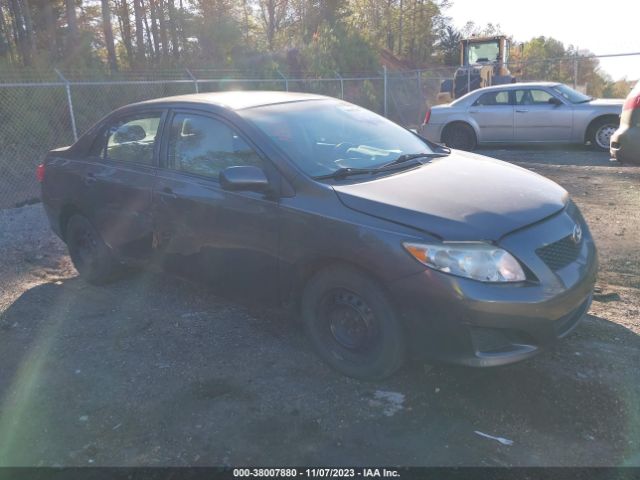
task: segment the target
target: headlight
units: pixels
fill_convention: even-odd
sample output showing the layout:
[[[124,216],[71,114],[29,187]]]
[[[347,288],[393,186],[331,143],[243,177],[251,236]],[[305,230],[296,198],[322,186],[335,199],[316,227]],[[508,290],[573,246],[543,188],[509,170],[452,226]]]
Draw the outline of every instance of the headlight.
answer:
[[[500,248],[484,243],[455,243],[431,244],[403,243],[404,248],[415,258],[428,267],[447,273],[485,282],[513,282],[524,281],[526,277],[522,268],[517,260],[508,252]]]

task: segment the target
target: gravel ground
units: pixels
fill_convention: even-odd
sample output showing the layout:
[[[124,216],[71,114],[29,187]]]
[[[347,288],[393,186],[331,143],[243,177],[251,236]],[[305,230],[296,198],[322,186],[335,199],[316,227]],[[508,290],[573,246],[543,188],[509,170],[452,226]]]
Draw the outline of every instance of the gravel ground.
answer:
[[[589,222],[600,251],[601,270],[595,302],[580,328],[554,348],[529,361],[504,368],[479,370],[439,366],[425,370],[417,365],[380,384],[360,382],[337,375],[317,360],[295,320],[281,313],[227,302],[205,287],[165,275],[143,274],[98,289],[77,279],[62,244],[50,233],[40,204],[0,212],[0,363],[0,465],[425,465],[436,466],[585,465],[640,465],[640,248],[640,168],[609,165],[606,155],[577,149],[484,149],[478,153],[511,160],[557,181],[570,191]],[[474,432],[501,437],[514,442],[509,446]]]

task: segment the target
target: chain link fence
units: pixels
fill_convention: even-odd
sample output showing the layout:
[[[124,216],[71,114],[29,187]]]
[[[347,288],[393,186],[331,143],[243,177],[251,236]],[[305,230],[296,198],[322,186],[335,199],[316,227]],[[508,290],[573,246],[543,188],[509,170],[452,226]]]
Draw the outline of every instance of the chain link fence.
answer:
[[[339,75],[323,78],[289,78],[277,72],[270,76],[250,76],[246,72],[206,70],[186,70],[179,72],[161,72],[129,74],[105,79],[77,72],[55,72],[50,76],[34,78],[0,78],[0,208],[9,208],[37,201],[40,189],[35,179],[35,168],[50,149],[71,144],[79,136],[104,116],[120,106],[149,99],[183,94],[233,90],[284,90],[322,94],[344,99],[390,117],[401,123],[414,125],[418,123],[419,111],[425,102],[420,96],[418,79],[425,73],[398,74],[382,72],[366,75]]]
[[[344,99],[379,113],[401,124],[411,127],[421,124],[428,106],[436,104],[443,80],[452,78],[457,67],[436,67],[422,70],[367,72],[335,72],[332,76],[309,78],[304,74],[286,76],[277,70],[267,75],[263,72],[253,74],[236,70],[188,69],[171,71],[129,72],[106,78],[94,73],[55,70],[30,77],[20,74],[0,73],[0,208],[13,207],[38,200],[39,189],[34,176],[35,168],[50,148],[68,145],[102,117],[120,106],[147,99],[191,93],[231,90],[286,90],[321,94]],[[550,61],[521,63],[510,67],[520,80],[540,80],[546,78],[566,78],[565,82],[586,88],[581,84],[590,80],[580,62],[593,61],[592,58],[566,58]]]

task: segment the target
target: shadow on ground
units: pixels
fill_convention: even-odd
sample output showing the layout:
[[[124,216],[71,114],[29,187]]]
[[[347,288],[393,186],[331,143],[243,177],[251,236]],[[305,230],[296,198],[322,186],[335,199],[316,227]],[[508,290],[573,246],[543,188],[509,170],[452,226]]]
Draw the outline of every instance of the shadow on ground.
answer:
[[[592,166],[605,166],[616,168],[621,166],[617,163],[609,161],[610,157],[608,152],[594,150],[586,146],[576,145],[532,144],[530,145],[501,145],[481,146],[474,152],[478,154],[513,162],[524,162],[559,165]]]
[[[9,465],[593,465],[640,464],[640,371],[640,337],[631,331],[602,317],[588,316],[575,334],[532,361],[505,368],[485,370],[436,367],[427,372],[415,366],[380,384],[361,382],[339,376],[317,361],[295,320],[275,311],[260,310],[223,301],[204,288],[174,277],[146,274],[101,288],[88,286],[75,277],[59,284],[44,284],[26,291],[0,317],[0,465]],[[476,431],[512,440],[511,447],[478,435]]]

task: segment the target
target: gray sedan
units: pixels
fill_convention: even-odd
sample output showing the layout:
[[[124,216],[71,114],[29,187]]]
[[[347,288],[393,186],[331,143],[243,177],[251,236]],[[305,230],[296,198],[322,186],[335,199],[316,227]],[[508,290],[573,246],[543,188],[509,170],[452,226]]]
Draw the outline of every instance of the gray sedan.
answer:
[[[593,148],[608,151],[611,137],[619,125],[619,113],[624,100],[612,99],[594,99],[560,83],[538,82],[494,86],[476,90],[447,105],[434,106],[428,111],[419,133],[431,141],[444,143],[450,147],[465,150],[473,150],[478,144],[493,143],[563,143],[590,144]]]

